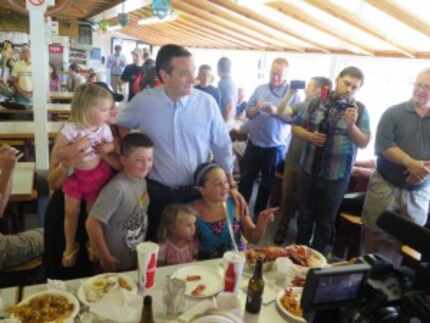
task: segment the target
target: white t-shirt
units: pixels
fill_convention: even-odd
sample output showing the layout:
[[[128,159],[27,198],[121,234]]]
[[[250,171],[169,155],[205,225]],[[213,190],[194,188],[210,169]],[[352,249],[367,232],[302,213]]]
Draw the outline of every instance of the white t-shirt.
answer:
[[[13,68],[12,72],[12,76],[17,78],[18,80],[18,85],[25,91],[32,92],[33,88],[32,81],[32,67],[31,63],[26,63],[25,61],[19,60],[21,61],[16,62]]]
[[[107,124],[100,127],[96,131],[91,131],[86,128],[81,126],[74,123],[66,123],[60,131],[61,134],[64,135],[67,141],[71,142],[75,141],[79,137],[86,137],[90,141],[91,147],[89,147],[86,155],[83,161],[88,161],[97,157],[94,147],[101,143],[106,142],[113,142],[113,136],[110,128]]]

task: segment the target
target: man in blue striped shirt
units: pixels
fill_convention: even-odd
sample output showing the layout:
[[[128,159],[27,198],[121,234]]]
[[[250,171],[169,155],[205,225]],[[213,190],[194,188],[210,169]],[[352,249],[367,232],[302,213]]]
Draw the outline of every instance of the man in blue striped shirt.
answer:
[[[261,181],[259,187],[254,209],[254,214],[258,215],[261,210],[266,209],[276,169],[284,158],[291,136],[291,126],[282,118],[277,113],[277,107],[289,93],[289,87],[285,78],[288,66],[288,61],[283,58],[277,58],[273,61],[270,73],[270,82],[257,87],[249,101],[246,111],[246,115],[250,119],[243,128],[249,135],[246,151],[240,164],[240,185],[239,190],[247,201],[250,199],[254,183],[261,172]],[[298,98],[294,93],[287,102],[291,105],[298,103]]]
[[[232,144],[217,104],[212,96],[193,88],[194,75],[195,69],[191,53],[184,48],[176,45],[166,45],[161,48],[156,58],[156,70],[163,87],[144,90],[135,96],[129,103],[126,109],[120,112],[117,122],[119,126],[131,129],[139,129],[148,135],[154,142],[154,165],[148,177],[148,189],[150,197],[148,239],[157,241],[157,233],[162,211],[169,203],[187,203],[201,196],[193,186],[193,174],[198,165],[209,160],[212,155],[215,161],[220,164],[229,176],[229,181],[232,188],[236,186],[231,175],[233,166]]]

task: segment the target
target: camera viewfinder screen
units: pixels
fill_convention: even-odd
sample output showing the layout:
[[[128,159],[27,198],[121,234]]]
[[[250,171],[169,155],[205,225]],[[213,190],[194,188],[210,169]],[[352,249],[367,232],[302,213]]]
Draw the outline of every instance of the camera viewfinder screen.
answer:
[[[318,304],[353,301],[359,297],[360,290],[362,282],[364,278],[365,273],[348,273],[348,274],[320,277],[314,296],[313,303]]]

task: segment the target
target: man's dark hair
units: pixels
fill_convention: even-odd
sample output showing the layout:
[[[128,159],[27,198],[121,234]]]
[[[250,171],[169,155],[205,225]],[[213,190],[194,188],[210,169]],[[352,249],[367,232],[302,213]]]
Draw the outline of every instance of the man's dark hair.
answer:
[[[230,59],[226,57],[223,57],[219,59],[217,66],[219,72],[225,75],[229,75],[231,72],[231,68],[232,64]]]
[[[173,68],[171,64],[172,59],[178,57],[192,57],[191,53],[183,47],[175,44],[167,44],[160,49],[157,55],[156,60],[156,69],[157,75],[161,82],[163,82],[159,71],[163,70],[169,74],[171,73]]]
[[[134,132],[127,134],[122,140],[120,149],[121,151],[121,155],[126,156],[127,156],[131,153],[137,148],[153,148],[154,145],[153,142],[147,135],[140,132]]]
[[[330,91],[332,88],[332,82],[329,78],[325,77],[317,76],[316,77],[312,77],[311,80],[312,80],[316,83],[318,87],[322,88],[324,87],[328,87]]]
[[[362,71],[358,68],[354,66],[351,66],[344,68],[340,73],[338,77],[340,78],[345,76],[349,76],[360,80],[361,81],[361,85],[363,85],[364,81],[364,75]]]

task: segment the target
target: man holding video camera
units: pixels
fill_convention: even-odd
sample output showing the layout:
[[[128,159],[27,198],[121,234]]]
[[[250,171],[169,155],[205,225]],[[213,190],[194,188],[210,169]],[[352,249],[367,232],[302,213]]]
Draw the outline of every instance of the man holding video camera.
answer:
[[[275,172],[280,163],[284,158],[286,150],[290,140],[291,134],[290,135],[291,128],[289,124],[277,114],[278,110],[277,107],[289,93],[289,86],[285,78],[288,66],[288,61],[283,58],[277,58],[273,61],[270,73],[270,83],[258,86],[249,100],[245,115],[250,119],[244,126],[242,130],[248,133],[249,137],[245,153],[240,163],[240,179],[239,190],[248,203],[252,193],[254,183],[261,171],[261,180],[255,204],[254,214],[258,215],[260,211],[266,208]],[[290,96],[288,104],[293,105],[299,101],[298,97],[295,94]]]
[[[385,111],[379,122],[376,137],[375,150],[378,157],[376,170],[370,179],[363,212],[363,218],[364,228],[363,233],[365,253],[379,253],[387,257],[396,265],[400,265],[402,258],[400,251],[400,243],[385,233],[377,227],[376,223],[381,214],[386,210],[393,211],[415,223],[422,226],[426,223],[429,209],[430,193],[430,68],[418,73],[414,86],[412,98],[407,101],[391,107]]]
[[[297,122],[297,127],[293,128],[293,134],[305,141],[301,161],[299,180],[298,202],[299,208],[297,243],[301,244],[310,245],[313,236],[312,247],[326,255],[331,251],[334,236],[336,216],[349,182],[352,167],[356,156],[357,148],[365,148],[370,140],[369,116],[363,104],[353,99],[356,92],[363,84],[364,76],[360,69],[351,66],[342,70],[336,80],[335,90],[310,102],[305,114]]]

